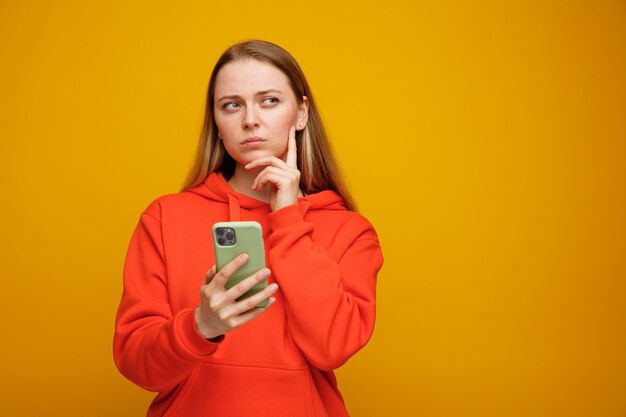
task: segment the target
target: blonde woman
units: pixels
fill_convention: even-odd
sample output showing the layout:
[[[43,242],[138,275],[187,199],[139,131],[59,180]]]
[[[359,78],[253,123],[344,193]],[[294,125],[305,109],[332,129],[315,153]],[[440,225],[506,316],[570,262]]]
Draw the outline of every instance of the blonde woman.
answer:
[[[204,124],[194,165],[181,193],[159,197],[142,214],[129,246],[124,272],[124,290],[116,321],[114,356],[119,370],[133,382],[158,394],[148,410],[148,416],[286,416],[348,416],[333,372],[369,341],[374,327],[376,277],[383,261],[378,238],[371,224],[359,214],[343,182],[310,89],[299,65],[287,51],[269,42],[254,40],[236,44],[224,52],[214,67],[209,83]],[[248,261],[244,253],[216,272],[210,228],[218,221],[254,220],[262,224],[267,266],[227,291],[224,284],[234,272]],[[265,278],[270,285],[254,296],[237,302],[237,298]],[[267,298],[266,307],[254,307]]]

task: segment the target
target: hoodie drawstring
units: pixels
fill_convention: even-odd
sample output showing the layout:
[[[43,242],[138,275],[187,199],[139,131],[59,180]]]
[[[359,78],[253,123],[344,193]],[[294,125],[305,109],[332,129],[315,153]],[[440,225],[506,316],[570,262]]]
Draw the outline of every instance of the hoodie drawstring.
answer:
[[[228,192],[229,212],[229,220],[232,221],[240,221],[240,208],[239,201],[236,197],[229,193]]]

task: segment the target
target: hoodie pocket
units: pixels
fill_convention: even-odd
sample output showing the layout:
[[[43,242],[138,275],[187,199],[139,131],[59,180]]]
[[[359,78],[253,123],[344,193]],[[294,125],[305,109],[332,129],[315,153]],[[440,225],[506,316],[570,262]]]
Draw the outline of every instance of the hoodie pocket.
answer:
[[[171,417],[179,416],[192,417],[197,416],[240,417],[254,415],[261,417],[323,417],[313,412],[315,408],[319,409],[320,404],[313,405],[314,398],[319,400],[319,396],[314,393],[314,385],[307,366],[289,367],[282,367],[278,365],[258,365],[227,363],[204,362],[193,379],[179,394],[166,414]]]

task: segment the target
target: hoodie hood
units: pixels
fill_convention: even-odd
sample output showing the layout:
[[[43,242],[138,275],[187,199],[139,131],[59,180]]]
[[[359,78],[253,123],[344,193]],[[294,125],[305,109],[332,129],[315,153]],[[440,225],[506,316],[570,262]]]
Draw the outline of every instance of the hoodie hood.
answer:
[[[195,187],[187,191],[210,200],[223,203],[228,204],[230,221],[238,221],[241,217],[241,209],[252,210],[269,210],[269,204],[246,195],[239,193],[233,189],[223,176],[221,172],[213,172],[206,178],[204,182]],[[326,190],[321,192],[312,194],[298,198],[298,205],[303,215],[310,210],[346,210],[344,203],[340,196],[335,192],[331,190]]]

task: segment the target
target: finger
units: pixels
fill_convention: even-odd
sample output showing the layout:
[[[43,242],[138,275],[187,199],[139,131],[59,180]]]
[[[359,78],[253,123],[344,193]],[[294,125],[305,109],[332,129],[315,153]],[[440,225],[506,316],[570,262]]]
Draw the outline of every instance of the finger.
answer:
[[[208,271],[207,271],[203,285],[206,285],[210,283],[216,274],[216,265],[213,265],[211,269]]]
[[[253,274],[249,277],[242,280],[238,283],[225,292],[228,297],[234,300],[236,299],[251,289],[260,282],[268,278],[270,274],[270,270],[266,268],[262,268],[262,269]]]
[[[220,271],[218,271],[212,281],[213,284],[223,289],[230,276],[235,272],[248,261],[248,256],[245,252],[236,257],[231,261],[225,265]]]
[[[274,156],[268,156],[266,157],[259,158],[245,165],[245,169],[251,169],[260,166],[274,166],[286,169],[289,167],[284,161]]]
[[[252,189],[259,189],[258,183],[268,172],[269,171],[276,168],[272,166],[268,166],[259,172],[259,173],[255,178],[252,185]]]
[[[290,129],[289,133],[288,146],[286,162],[289,166],[293,168],[297,168],[297,148],[295,136],[295,132],[296,130],[294,125]]]
[[[275,282],[257,293],[238,302],[233,305],[233,315],[239,315],[245,313],[245,312],[255,308],[260,303],[265,300],[270,298],[278,289],[278,286]]]
[[[276,300],[274,297],[271,297],[268,302],[267,306],[259,308],[253,308],[233,318],[233,326],[240,326],[253,319],[261,315],[274,304],[275,304]]]
[[[288,184],[293,178],[287,176],[281,173],[273,172],[267,172],[263,177],[259,179],[257,185],[257,189],[263,189],[267,183],[273,184],[276,189],[279,190],[288,189]]]
[[[279,168],[273,167],[267,167],[259,173],[253,182],[252,189],[262,189],[268,181],[272,182],[279,189],[283,188],[286,184],[282,184],[282,182],[291,180],[295,181],[296,178],[295,173],[293,176],[289,176],[289,173]]]

